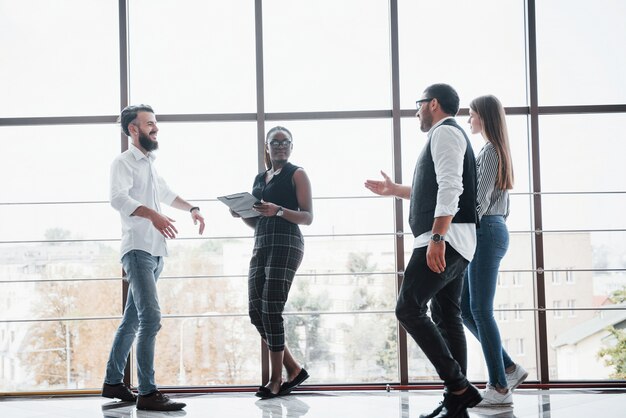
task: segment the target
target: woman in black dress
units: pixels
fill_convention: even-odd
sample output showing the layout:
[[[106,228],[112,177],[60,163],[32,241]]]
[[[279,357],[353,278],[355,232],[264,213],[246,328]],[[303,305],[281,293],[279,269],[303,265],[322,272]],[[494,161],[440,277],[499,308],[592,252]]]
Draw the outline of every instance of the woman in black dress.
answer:
[[[254,182],[252,194],[261,202],[253,207],[261,216],[242,220],[255,229],[255,240],[253,253],[250,263],[248,283],[249,299],[249,313],[252,324],[256,327],[267,346],[270,352],[271,376],[266,385],[260,387],[256,395],[264,399],[288,394],[309,377],[308,373],[293,357],[285,344],[284,324],[282,314],[295,273],[303,258],[304,242],[298,225],[310,225],[313,219],[311,186],[308,176],[303,169],[288,162],[293,146],[291,133],[286,128],[278,126],[269,130],[266,138],[265,151],[265,161],[267,170],[257,175]],[[282,366],[285,366],[287,381],[282,381]]]

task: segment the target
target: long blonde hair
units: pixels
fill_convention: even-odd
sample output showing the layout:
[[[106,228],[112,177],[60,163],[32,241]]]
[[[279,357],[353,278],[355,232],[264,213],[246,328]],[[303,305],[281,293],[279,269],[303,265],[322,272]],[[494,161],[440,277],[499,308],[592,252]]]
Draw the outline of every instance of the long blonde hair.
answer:
[[[498,189],[505,190],[513,189],[514,180],[514,176],[507,128],[504,109],[500,101],[494,95],[486,95],[475,98],[469,105],[472,110],[477,113],[480,118],[483,128],[483,133],[487,140],[495,147],[499,160],[495,185]]]

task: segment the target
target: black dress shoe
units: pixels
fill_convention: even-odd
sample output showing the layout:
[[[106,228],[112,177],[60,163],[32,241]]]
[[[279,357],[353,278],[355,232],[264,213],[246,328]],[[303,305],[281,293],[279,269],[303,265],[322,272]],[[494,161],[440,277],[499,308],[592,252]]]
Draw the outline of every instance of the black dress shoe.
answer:
[[[444,399],[440,413],[433,418],[455,418],[464,417],[467,412],[467,408],[471,408],[477,405],[483,399],[477,388],[470,384],[462,394],[458,395],[448,392],[444,394]]]
[[[291,391],[304,382],[304,381],[310,377],[308,373],[303,367],[299,374],[291,381],[283,383],[281,386],[279,393],[280,396],[288,395]]]
[[[116,398],[126,402],[134,402],[137,400],[137,396],[131,391],[129,387],[122,383],[115,385],[111,385],[104,383],[102,389],[101,396],[108,398]]]
[[[264,386],[260,386],[258,390],[254,395],[262,399],[268,399],[280,396],[280,392],[275,394],[269,389],[269,387]]]
[[[148,395],[140,395],[137,400],[137,409],[142,410],[167,411],[175,411],[183,409],[186,405],[185,403],[177,402],[171,400],[168,396],[163,394],[159,391],[156,391]]]
[[[421,418],[433,418],[437,416],[441,411],[443,407],[443,401],[441,401],[436,409],[431,412],[432,413],[426,414],[422,414],[418,417]]]

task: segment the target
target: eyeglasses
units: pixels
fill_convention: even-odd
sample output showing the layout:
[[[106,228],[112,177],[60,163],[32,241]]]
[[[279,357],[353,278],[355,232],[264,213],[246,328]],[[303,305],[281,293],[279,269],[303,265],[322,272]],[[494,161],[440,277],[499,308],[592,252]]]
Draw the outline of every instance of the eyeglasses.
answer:
[[[424,98],[426,99],[421,99],[416,101],[416,108],[419,110],[421,107],[423,103],[427,103],[435,99],[433,98]]]
[[[275,139],[268,142],[268,144],[273,148],[278,148],[282,146],[285,147],[289,147],[292,143],[293,142],[289,139],[287,139],[280,141]]]

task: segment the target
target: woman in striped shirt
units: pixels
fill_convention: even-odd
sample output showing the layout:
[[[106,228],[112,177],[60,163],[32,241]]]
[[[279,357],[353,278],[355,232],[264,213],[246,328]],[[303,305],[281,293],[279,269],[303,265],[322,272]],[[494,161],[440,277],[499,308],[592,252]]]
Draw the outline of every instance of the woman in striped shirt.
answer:
[[[483,393],[483,400],[478,406],[503,406],[512,404],[511,392],[529,375],[521,366],[514,363],[503,348],[498,327],[493,315],[493,306],[500,263],[507,251],[509,243],[509,234],[505,221],[509,213],[509,197],[508,190],[512,189],[514,177],[504,110],[499,100],[492,95],[477,97],[470,104],[470,116],[468,121],[472,134],[481,134],[486,142],[477,157],[477,208],[480,224],[477,230],[477,245],[474,257],[467,269],[462,297],[462,312],[464,324],[480,342],[488,369],[489,379],[487,387]]]

